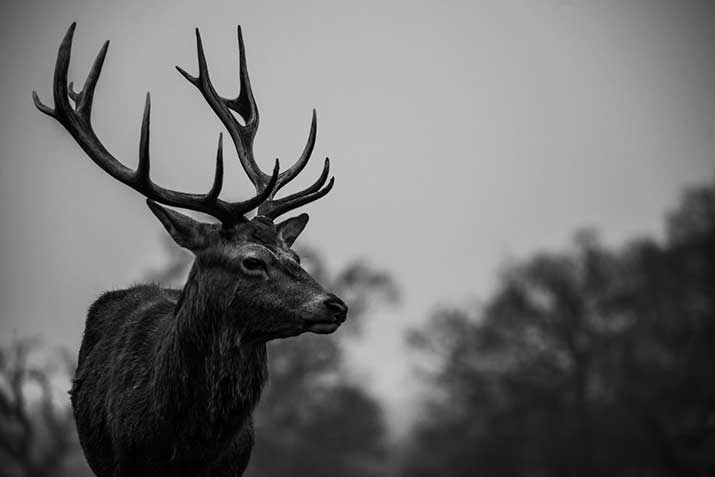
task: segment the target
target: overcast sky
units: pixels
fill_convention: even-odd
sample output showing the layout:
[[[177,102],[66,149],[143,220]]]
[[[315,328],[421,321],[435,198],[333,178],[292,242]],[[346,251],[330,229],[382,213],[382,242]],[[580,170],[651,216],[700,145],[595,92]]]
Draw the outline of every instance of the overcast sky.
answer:
[[[400,336],[404,327],[421,322],[438,303],[464,303],[487,295],[505,261],[546,248],[563,248],[577,228],[593,225],[607,243],[616,245],[637,234],[660,234],[663,213],[675,204],[683,186],[713,180],[715,169],[715,10],[711,1],[537,0],[518,2],[395,2],[123,1],[4,1],[0,18],[0,105],[0,334],[3,340],[36,334],[51,342],[78,348],[86,308],[103,290],[126,287],[161,260],[161,228],[137,193],[112,180],[90,161],[57,123],[36,111],[30,98],[33,88],[50,105],[53,64],[61,38],[72,21],[78,21],[70,75],[80,85],[103,40],[112,40],[95,100],[93,124],[110,151],[132,168],[136,165],[141,111],[146,90],[152,92],[152,174],[158,184],[199,193],[210,187],[219,123],[197,91],[175,72],[174,64],[196,73],[193,27],[200,27],[213,80],[224,97],[237,92],[236,24],[243,25],[251,79],[262,116],[255,153],[265,169],[279,156],[287,167],[299,154],[305,142],[312,107],[318,110],[318,135],[314,158],[298,185],[308,184],[319,174],[324,156],[330,156],[337,185],[326,198],[305,208],[312,220],[301,241],[318,247],[334,267],[361,256],[393,273],[405,292],[402,309],[374,314],[367,339],[355,356],[378,393],[393,404],[403,402],[408,381]],[[233,151],[228,147],[224,198],[236,200],[252,194]]]

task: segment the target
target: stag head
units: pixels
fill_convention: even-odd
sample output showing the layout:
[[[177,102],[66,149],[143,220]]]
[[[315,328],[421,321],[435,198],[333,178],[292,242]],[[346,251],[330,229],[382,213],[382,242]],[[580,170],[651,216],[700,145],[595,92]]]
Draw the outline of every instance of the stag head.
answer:
[[[177,66],[178,71],[197,88],[228,131],[242,166],[255,188],[257,194],[243,202],[226,202],[219,198],[223,181],[223,139],[219,136],[214,182],[206,194],[193,194],[167,189],[150,180],[149,139],[151,102],[147,93],[141,128],[138,168],[134,170],[127,168],[109,152],[97,137],[91,125],[91,114],[95,89],[108,48],[107,41],[100,50],[81,91],[76,92],[67,80],[75,24],[72,23],[59,48],[53,83],[54,109],[44,105],[33,91],[33,99],[38,109],[61,123],[93,161],[114,178],[147,197],[147,204],[177,244],[193,252],[196,258],[189,284],[203,288],[203,294],[222,297],[223,306],[232,314],[243,317],[242,326],[257,339],[265,340],[296,335],[306,331],[330,334],[346,319],[347,307],[338,297],[325,291],[300,265],[299,256],[290,248],[308,222],[308,214],[303,214],[275,224],[274,219],[289,211],[318,199],[330,191],[334,183],[333,177],[326,183],[329,173],[329,159],[325,159],[321,175],[310,187],[281,198],[275,198],[276,193],[298,175],[307,164],[315,143],[317,121],[314,109],[308,140],[302,154],[293,166],[281,173],[278,159],[270,175],[262,171],[254,159],[253,144],[259,121],[259,116],[248,76],[242,32],[238,26],[240,92],[234,99],[226,99],[217,93],[210,80],[200,33],[196,30],[199,74],[196,78]],[[201,212],[215,217],[221,223],[202,223],[159,204]],[[258,214],[250,221],[245,215],[255,209]],[[234,113],[242,117],[242,123],[237,120]]]
[[[249,221],[229,227],[198,222],[180,213],[149,202],[149,206],[176,242],[194,253],[196,257],[189,282],[201,288],[192,291],[203,297],[218,297],[211,305],[228,312],[214,315],[228,317],[228,327],[241,327],[243,337],[262,341],[298,335],[304,332],[333,333],[347,317],[347,307],[341,299],[328,292],[301,267],[299,255],[290,248],[307,223],[307,213],[288,219],[276,225],[268,217],[258,216]],[[206,303],[201,298],[198,303]]]

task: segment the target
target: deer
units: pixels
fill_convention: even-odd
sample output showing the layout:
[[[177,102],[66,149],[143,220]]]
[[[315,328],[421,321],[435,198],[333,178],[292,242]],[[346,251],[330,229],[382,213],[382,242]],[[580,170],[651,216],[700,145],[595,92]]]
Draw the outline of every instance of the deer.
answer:
[[[223,181],[223,132],[219,136],[213,184],[206,194],[187,193],[162,187],[150,179],[150,96],[147,92],[141,124],[138,167],[134,171],[115,158],[98,138],[90,121],[94,96],[109,42],[104,43],[91,67],[82,90],[76,91],[67,77],[76,22],[72,23],[59,46],[52,85],[54,108],[44,105],[33,90],[34,106],[61,124],[91,160],[116,180],[144,195],[147,205],[175,242],[193,254],[193,264],[183,289],[167,289],[154,284],[142,284],[126,289],[106,292],[89,307],[70,396],[81,445],[92,472],[99,477],[158,476],[242,476],[247,466],[254,441],[252,414],[267,380],[267,342],[308,333],[331,334],[347,319],[348,307],[340,298],[324,289],[300,264],[300,257],[291,247],[310,219],[306,212],[276,223],[277,217],[325,196],[334,186],[333,176],[326,184],[330,163],[327,157],[318,180],[301,191],[276,199],[276,193],[303,171],[315,146],[317,121],[314,109],[308,139],[301,155],[291,167],[282,172],[277,159],[270,175],[257,166],[252,147],[260,119],[247,71],[245,49],[240,25],[238,31],[240,93],[231,100],[219,95],[211,82],[200,33],[195,29],[199,75],[193,76],[177,66],[179,73],[200,92],[232,138],[241,166],[257,191],[253,197],[235,203],[219,199]],[[211,216],[216,222],[202,222],[172,209],[177,208]]]

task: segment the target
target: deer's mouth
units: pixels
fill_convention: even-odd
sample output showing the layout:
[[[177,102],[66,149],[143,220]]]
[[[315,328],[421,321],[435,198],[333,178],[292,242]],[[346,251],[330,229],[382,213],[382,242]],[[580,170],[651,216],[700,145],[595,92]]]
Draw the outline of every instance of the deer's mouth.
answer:
[[[318,320],[304,320],[304,326],[306,331],[308,331],[319,334],[329,334],[334,332],[341,325],[344,320],[333,318],[334,319]]]

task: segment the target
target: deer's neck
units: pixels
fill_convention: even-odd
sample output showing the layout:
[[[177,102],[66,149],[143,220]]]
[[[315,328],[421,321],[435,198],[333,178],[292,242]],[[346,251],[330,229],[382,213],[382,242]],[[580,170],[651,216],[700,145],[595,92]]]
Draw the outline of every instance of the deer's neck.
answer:
[[[205,429],[211,434],[221,433],[222,427],[230,434],[245,424],[258,401],[267,376],[266,343],[245,340],[246,332],[240,324],[245,321],[233,311],[229,316],[229,304],[234,291],[217,289],[215,285],[203,282],[194,266],[176,308],[174,324],[170,341],[175,362],[166,364],[172,381],[178,381],[186,392],[183,397],[188,400],[180,406],[190,409],[194,415],[205,421]]]

